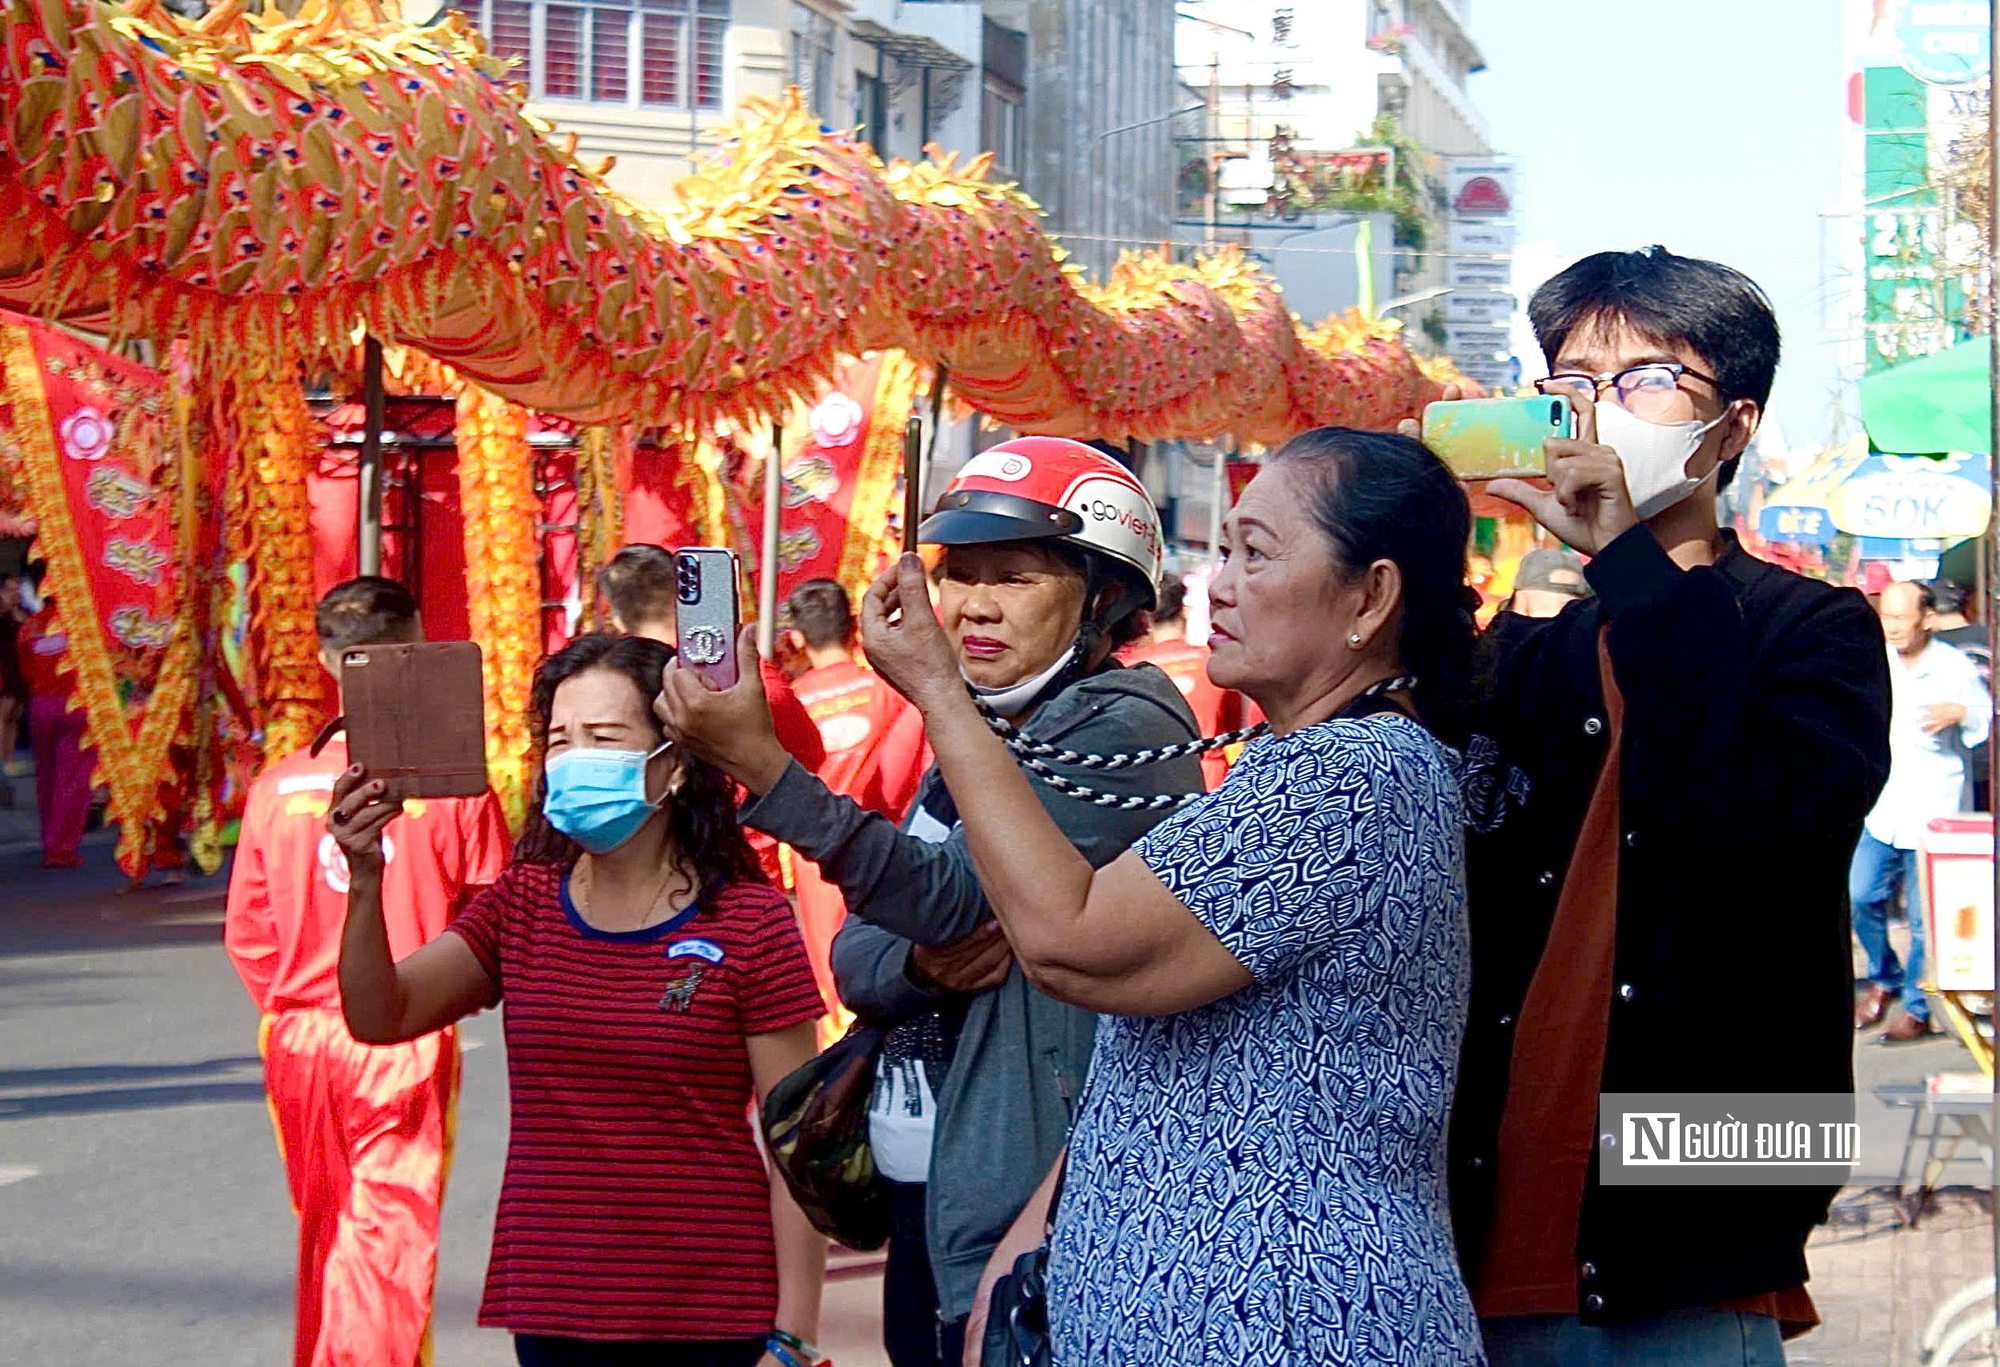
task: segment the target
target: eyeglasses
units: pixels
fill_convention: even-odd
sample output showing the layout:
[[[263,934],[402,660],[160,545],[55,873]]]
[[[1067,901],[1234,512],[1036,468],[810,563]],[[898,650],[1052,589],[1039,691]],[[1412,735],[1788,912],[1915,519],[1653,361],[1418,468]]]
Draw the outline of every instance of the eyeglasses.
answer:
[[[1572,399],[1587,398],[1594,402],[1607,384],[1613,387],[1618,405],[1637,417],[1652,420],[1664,417],[1672,407],[1683,375],[1703,381],[1721,393],[1719,381],[1678,362],[1654,362],[1596,375],[1576,372],[1557,373],[1535,382],[1536,390],[1543,395],[1561,395]]]

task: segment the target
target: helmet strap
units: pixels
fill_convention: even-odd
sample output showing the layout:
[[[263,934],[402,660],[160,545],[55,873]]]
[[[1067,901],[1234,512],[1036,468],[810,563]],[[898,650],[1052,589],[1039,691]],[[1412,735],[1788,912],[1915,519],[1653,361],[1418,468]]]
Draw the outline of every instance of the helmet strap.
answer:
[[[975,698],[1001,716],[1019,716],[1031,712],[1044,700],[1065,690],[1080,675],[1082,636],[1080,632],[1077,643],[1041,673],[1006,687],[990,689],[971,684]]]

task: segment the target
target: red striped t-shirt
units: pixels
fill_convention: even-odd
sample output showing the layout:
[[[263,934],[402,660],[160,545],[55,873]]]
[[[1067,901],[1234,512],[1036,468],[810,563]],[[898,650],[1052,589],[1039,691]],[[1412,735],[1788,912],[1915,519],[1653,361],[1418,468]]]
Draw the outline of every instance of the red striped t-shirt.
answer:
[[[602,1339],[710,1340],[764,1335],[773,1323],[778,1296],[767,1175],[745,1116],[753,1088],[744,1038],[815,1020],[823,1009],[792,912],[782,894],[762,884],[732,883],[708,890],[687,912],[659,926],[622,934],[592,930],[570,904],[564,869],[517,862],[450,924],[501,987],[510,1084],[511,1132],[480,1323],[526,1333]]]

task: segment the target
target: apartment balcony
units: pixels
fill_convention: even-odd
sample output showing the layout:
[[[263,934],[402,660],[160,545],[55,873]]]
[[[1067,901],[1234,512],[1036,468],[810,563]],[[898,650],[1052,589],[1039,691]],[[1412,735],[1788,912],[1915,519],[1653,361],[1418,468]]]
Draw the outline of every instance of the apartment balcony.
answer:
[[[1437,55],[1414,34],[1404,36],[1390,66],[1377,78],[1383,106],[1393,112],[1400,106],[1407,111],[1412,87],[1420,87],[1434,101],[1443,106],[1463,129],[1463,140],[1440,136],[1441,130],[1414,127],[1406,114],[1399,114],[1409,130],[1443,154],[1475,154],[1492,148],[1490,125],[1471,100],[1464,87]]]

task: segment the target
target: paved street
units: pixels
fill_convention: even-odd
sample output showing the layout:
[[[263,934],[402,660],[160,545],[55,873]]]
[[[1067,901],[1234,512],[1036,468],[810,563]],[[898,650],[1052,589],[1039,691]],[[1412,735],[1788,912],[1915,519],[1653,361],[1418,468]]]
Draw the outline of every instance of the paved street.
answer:
[[[48,874],[39,869],[30,812],[0,812],[0,1318],[7,1325],[0,1361],[10,1365],[263,1367],[288,1361],[293,1228],[262,1097],[252,1012],[221,951],[222,878],[119,896],[107,832],[89,838],[87,870]],[[1791,1362],[1856,1367],[1915,1367],[1915,1338],[1939,1297],[1990,1269],[1988,1208],[1982,1195],[1949,1192],[1913,1232],[1900,1226],[1883,1199],[1853,1192],[1814,1244],[1812,1288],[1827,1325],[1790,1346]],[[473,1327],[505,1142],[505,1081],[497,1017],[471,1021],[458,1144],[445,1218],[435,1346],[438,1367],[498,1367],[512,1360],[504,1335]],[[831,1284],[823,1339],[840,1367],[879,1367],[874,1321],[880,1282],[866,1272]],[[1953,1041],[1887,1048],[1868,1038],[1857,1047],[1863,1087],[1970,1066]]]
[[[267,1367],[289,1361],[294,1227],[263,1098],[255,1016],[221,949],[223,877],[121,896],[106,831],[87,839],[85,870],[55,873],[40,870],[31,811],[0,812],[0,1323],[0,1362],[10,1367],[98,1367],[144,1363],[151,1367]],[[514,1361],[505,1334],[474,1327],[506,1140],[506,1093],[498,1017],[487,1015],[467,1023],[465,1081],[444,1223],[436,1319],[436,1367],[501,1367]],[[880,1280],[863,1276],[830,1285],[824,1339],[840,1367],[875,1367],[884,1361],[874,1341]]]

